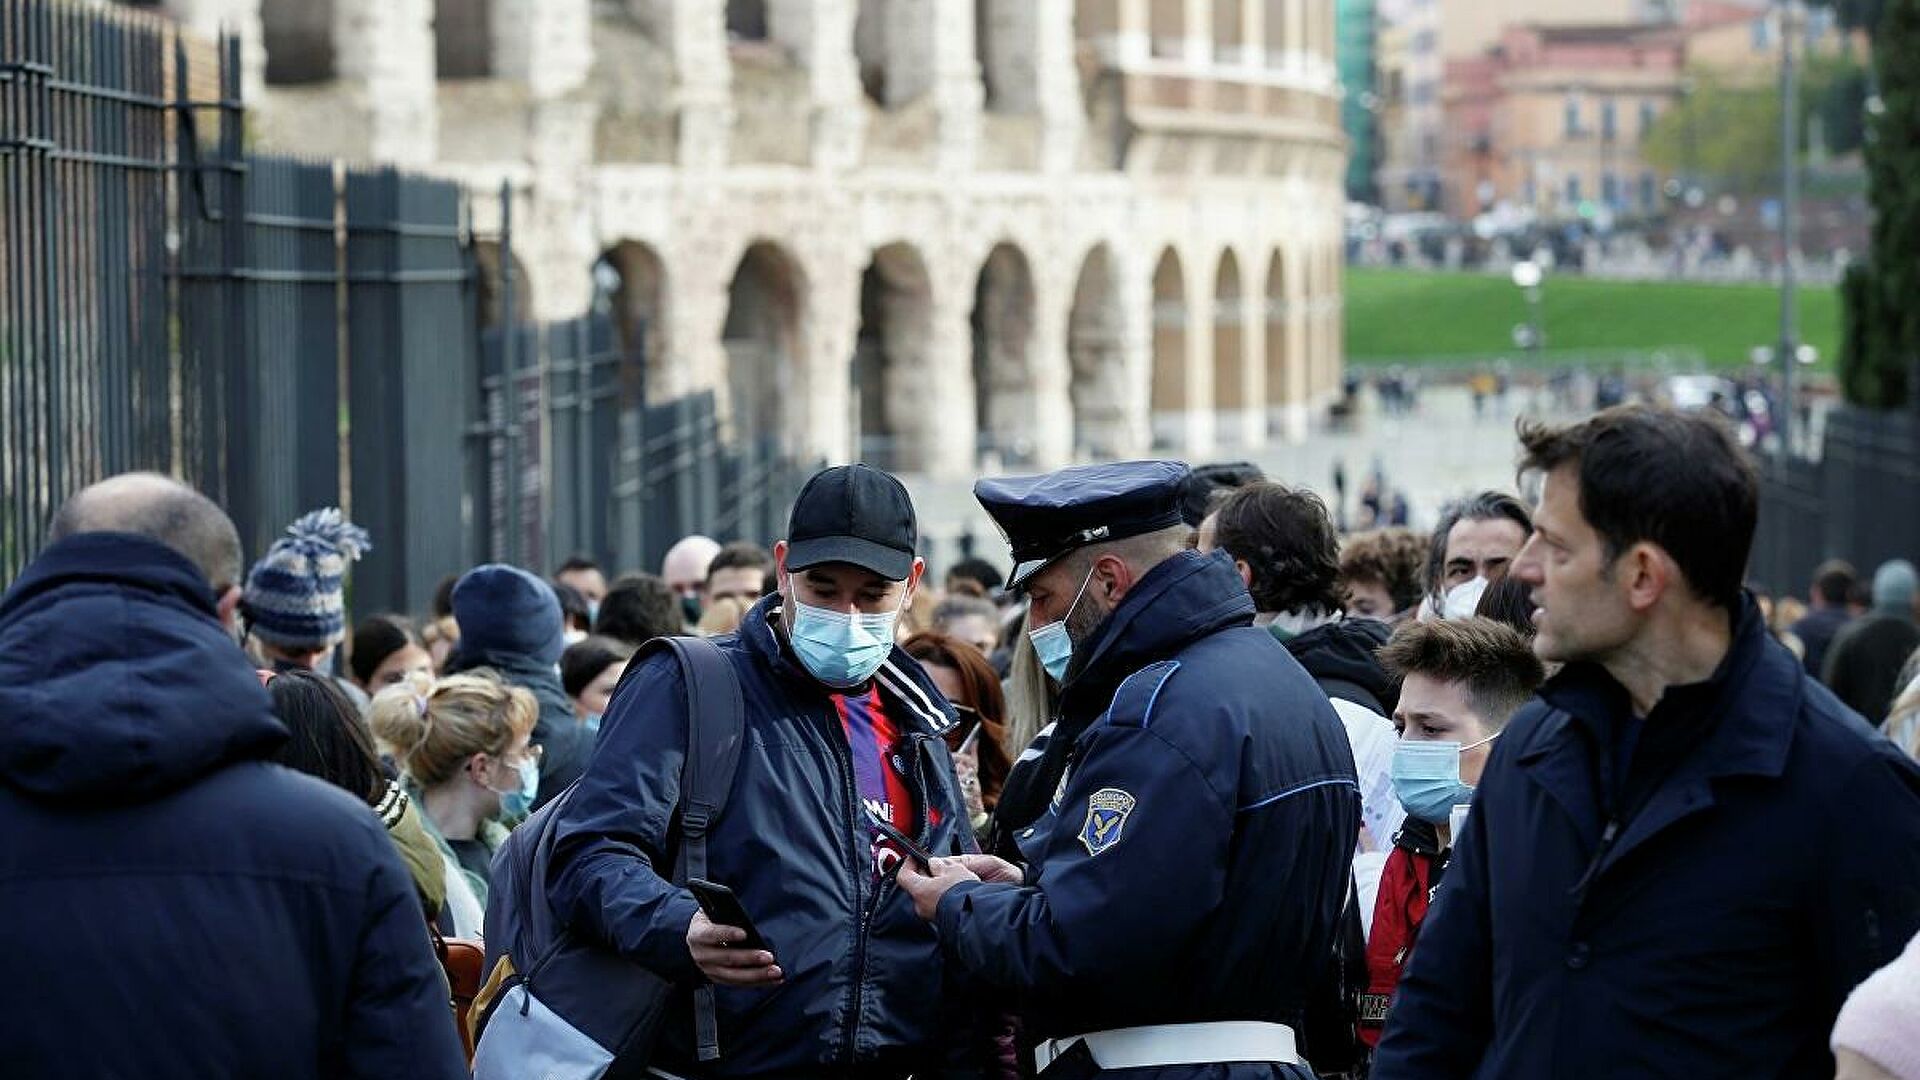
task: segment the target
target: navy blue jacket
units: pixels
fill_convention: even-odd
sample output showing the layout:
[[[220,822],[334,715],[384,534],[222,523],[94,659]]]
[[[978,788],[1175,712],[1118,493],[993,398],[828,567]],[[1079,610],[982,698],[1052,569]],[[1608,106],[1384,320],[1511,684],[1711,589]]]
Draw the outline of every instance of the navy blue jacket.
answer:
[[[149,539],[98,532],[69,538],[49,547],[0,600],[0,928],[8,1002],[0,1011],[0,1072],[9,1076],[367,1078],[465,1076],[443,982],[409,876],[371,808],[338,789],[265,760],[287,737],[244,654],[218,623],[211,588],[187,560]]]
[[[1661,768],[1640,804],[1603,843],[1620,786],[1608,731],[1631,711],[1623,690],[1597,666],[1571,665],[1513,720],[1495,745],[1453,859],[1389,1015],[1373,1073],[1378,1080],[1443,1080],[1454,1077],[1832,1077],[1828,1039],[1838,1008],[1853,985],[1893,958],[1920,927],[1920,770],[1807,675],[1797,659],[1770,637],[1749,600],[1722,668],[1709,683],[1670,689],[1647,721],[1634,756],[1644,753],[1659,724],[1703,727],[1692,747]]]
[[[1359,824],[1359,798],[1349,741],[1327,697],[1273,636],[1252,626],[1254,604],[1226,556],[1184,552],[1147,573],[1075,656],[1053,737],[1073,740],[1067,771],[1051,809],[1014,835],[1028,862],[1026,886],[962,883],[942,897],[936,921],[948,956],[1019,1004],[1028,1035],[1044,1039],[1140,1025],[1252,1019],[1298,1025],[1307,998],[1329,963]]]
[[[709,879],[732,888],[775,954],[785,982],[773,989],[715,988],[720,1062],[693,1067],[691,1011],[683,994],[664,1022],[662,1067],[681,1076],[844,1074],[863,1067],[897,1075],[944,1060],[952,1042],[972,1031],[956,996],[947,992],[937,939],[891,876],[876,883],[870,831],[859,809],[844,726],[826,690],[794,661],[768,621],[779,599],[768,596],[748,613],[738,633],[714,639],[738,672],[745,704],[746,738],[729,801],[708,834]],[[669,826],[677,805],[686,731],[684,678],[671,655],[659,655],[629,677],[604,718],[588,768],[559,818],[550,897],[569,925],[666,977],[694,986],[703,980],[684,941],[697,906],[689,893],[668,883],[659,871],[671,871]],[[914,660],[897,648],[878,678],[889,717],[910,743],[907,777],[921,798],[921,845],[938,854],[958,853],[971,841],[968,820],[941,732],[954,721],[951,709]]]

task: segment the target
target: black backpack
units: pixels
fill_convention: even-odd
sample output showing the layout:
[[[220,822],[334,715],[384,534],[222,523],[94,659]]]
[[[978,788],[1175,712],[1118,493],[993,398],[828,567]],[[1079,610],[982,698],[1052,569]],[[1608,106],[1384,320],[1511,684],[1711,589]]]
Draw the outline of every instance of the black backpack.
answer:
[[[476,1003],[476,1041],[512,987],[525,986],[521,1008],[532,998],[614,1056],[606,1077],[643,1076],[675,987],[666,979],[594,942],[582,941],[560,922],[547,899],[558,820],[575,789],[571,787],[523,821],[494,856],[485,925],[490,993]],[[736,773],[744,731],[744,702],[737,674],[724,653],[706,639],[678,637],[653,639],[633,658],[612,696],[617,702],[628,685],[647,657],[671,651],[683,672],[687,696],[687,752],[683,763],[677,824],[670,829],[669,847],[676,850],[671,880],[678,884],[707,876],[706,834],[725,806]],[[705,986],[695,992],[696,1040],[701,1061],[719,1058],[712,990]]]

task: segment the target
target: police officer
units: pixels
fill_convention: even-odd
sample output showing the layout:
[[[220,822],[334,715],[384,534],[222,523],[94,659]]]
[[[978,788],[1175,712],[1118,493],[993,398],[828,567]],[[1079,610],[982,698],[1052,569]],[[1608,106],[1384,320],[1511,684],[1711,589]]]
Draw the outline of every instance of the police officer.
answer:
[[[1032,643],[1063,691],[1054,730],[1022,790],[1038,793],[1039,806],[1001,806],[1020,826],[1013,836],[1026,868],[984,854],[933,860],[929,873],[903,866],[898,880],[936,929],[948,960],[1016,1001],[1045,1078],[1069,1078],[1125,1069],[1139,1077],[1310,1078],[1296,1034],[1309,994],[1328,964],[1359,823],[1359,796],[1348,740],[1324,694],[1270,634],[1253,627],[1254,606],[1231,560],[1191,551],[1178,500],[1188,467],[1166,461],[1071,468],[1045,476],[981,481],[974,493],[1008,538],[1017,565],[1009,586],[1028,593]]]

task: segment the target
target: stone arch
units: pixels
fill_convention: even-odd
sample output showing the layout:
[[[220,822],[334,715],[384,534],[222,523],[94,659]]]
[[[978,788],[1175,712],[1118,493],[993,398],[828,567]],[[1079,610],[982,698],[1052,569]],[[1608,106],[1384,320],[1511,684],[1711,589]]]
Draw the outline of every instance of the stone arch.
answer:
[[[1213,319],[1214,409],[1219,418],[1216,428],[1224,433],[1238,430],[1237,421],[1249,405],[1246,372],[1245,343],[1247,339],[1239,262],[1233,251],[1229,249],[1222,253],[1215,278]]]
[[[1292,403],[1292,358],[1287,331],[1288,316],[1286,262],[1281,250],[1275,247],[1269,261],[1264,292],[1266,325],[1265,342],[1265,362],[1268,406],[1284,406]]]
[[[726,29],[729,39],[744,41],[766,41],[769,37],[769,21],[767,0],[726,0]]]
[[[798,403],[803,377],[807,282],[799,263],[786,249],[770,241],[758,241],[749,246],[738,263],[729,288],[729,303],[721,339],[726,358],[725,398],[722,411],[726,432],[734,440],[788,451],[803,437],[799,421],[790,419]]]
[[[852,390],[855,403],[855,444],[859,459],[890,470],[923,471],[928,467],[930,436],[937,422],[937,404],[930,395],[928,367],[932,333],[932,284],[923,258],[917,250],[905,243],[892,243],[876,251],[862,276],[860,295],[861,320],[852,362]]]
[[[1186,0],[1150,0],[1149,23],[1149,35],[1151,54],[1157,57],[1178,59],[1185,55],[1186,21]]]
[[[1025,254],[1010,242],[1001,242],[990,251],[977,277],[971,318],[973,379],[977,425],[982,448],[998,454],[1001,464],[1023,464],[1032,459],[1036,403],[1031,354],[1035,324],[1035,287],[1031,266]]]
[[[621,242],[602,256],[601,262],[613,275],[613,281],[603,283],[623,353],[642,357],[648,377],[648,396],[658,398],[672,359],[668,356],[667,281],[665,263],[657,250],[647,243],[629,240]]]
[[[889,109],[912,103],[932,88],[935,20],[929,0],[860,0],[854,27],[854,51],[862,85],[871,100]]]
[[[264,0],[261,6],[262,34],[266,54],[265,79],[271,85],[290,85],[331,81],[337,73],[334,0]]]
[[[1157,263],[1152,282],[1153,312],[1151,403],[1155,447],[1183,447],[1187,412],[1186,363],[1188,315],[1184,273],[1177,252],[1169,246]]]
[[[1070,371],[1069,392],[1074,421],[1073,454],[1078,459],[1104,459],[1122,456],[1130,442],[1126,412],[1128,386],[1124,342],[1124,315],[1120,302],[1120,284],[1116,262],[1109,246],[1103,243],[1094,247],[1082,261],[1069,313],[1067,337]]]

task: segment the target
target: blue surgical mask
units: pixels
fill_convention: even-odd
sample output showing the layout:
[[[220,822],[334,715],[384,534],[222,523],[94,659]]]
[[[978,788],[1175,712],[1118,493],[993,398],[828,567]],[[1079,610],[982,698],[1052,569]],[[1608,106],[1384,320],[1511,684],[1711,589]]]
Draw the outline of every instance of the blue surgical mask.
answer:
[[[600,729],[602,721],[602,713],[590,713],[584,719],[584,725],[589,732],[596,735]]]
[[[587,609],[589,621],[591,623],[597,622],[598,616],[600,609],[600,602],[595,600],[589,600],[587,603]]]
[[[814,607],[792,599],[788,604],[793,613],[788,626],[788,635],[799,661],[815,679],[834,689],[849,689],[866,683],[888,659],[894,646],[894,631],[901,609],[879,614],[849,613]]]
[[[1091,581],[1092,568],[1088,573],[1065,614],[1057,621],[1029,630],[1029,636],[1044,670],[1056,683],[1063,684],[1072,659],[1074,646],[1066,625]]]
[[[1496,738],[1497,734],[1465,747],[1457,741],[1432,741],[1402,740],[1397,744],[1391,765],[1390,776],[1396,797],[1410,816],[1433,824],[1447,823],[1453,807],[1470,803],[1475,788],[1460,780],[1460,759],[1463,752],[1480,746]]]
[[[500,793],[502,818],[511,821],[524,819],[530,813],[539,788],[538,761],[529,757],[516,767],[519,783],[518,789]]]

